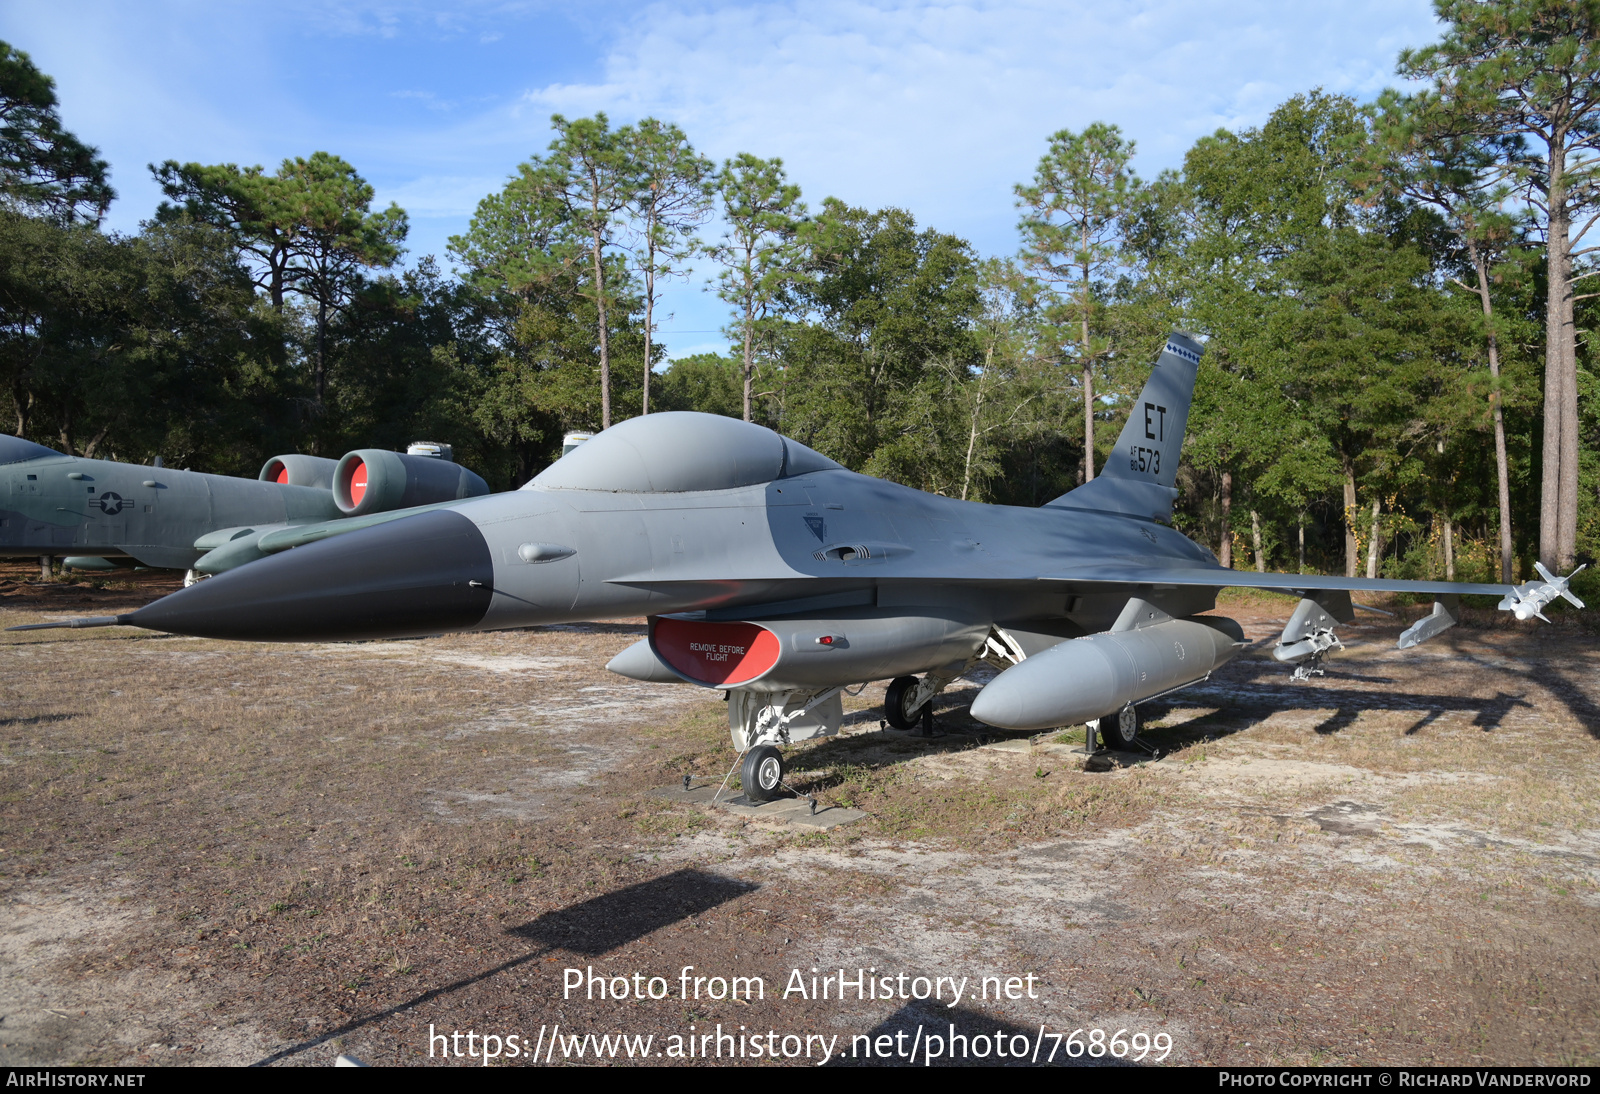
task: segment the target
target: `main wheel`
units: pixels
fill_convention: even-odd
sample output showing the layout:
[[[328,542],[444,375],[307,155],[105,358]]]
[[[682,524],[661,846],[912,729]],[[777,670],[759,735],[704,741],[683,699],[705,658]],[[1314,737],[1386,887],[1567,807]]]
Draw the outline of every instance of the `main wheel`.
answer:
[[[745,796],[751,800],[764,802],[773,800],[778,797],[782,789],[784,766],[782,753],[773,745],[761,745],[747,751],[741,770],[741,780]]]
[[[1100,731],[1105,747],[1118,751],[1126,751],[1131,749],[1138,734],[1143,727],[1143,720],[1138,708],[1130,704],[1114,715],[1100,718]]]
[[[909,730],[914,729],[922,716],[924,704],[915,708],[910,707],[920,681],[916,678],[909,675],[894,679],[887,688],[884,709],[886,719],[892,727],[901,730]]]

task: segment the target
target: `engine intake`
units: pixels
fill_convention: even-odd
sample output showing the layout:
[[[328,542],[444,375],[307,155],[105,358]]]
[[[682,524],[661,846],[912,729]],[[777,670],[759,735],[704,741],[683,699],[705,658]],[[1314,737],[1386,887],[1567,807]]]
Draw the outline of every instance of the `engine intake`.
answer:
[[[346,516],[359,516],[486,495],[490,491],[483,479],[464,467],[435,457],[405,454],[384,450],[355,450],[339,460],[332,476],[332,491],[335,504]]]
[[[275,482],[279,484],[322,489],[330,489],[338,461],[331,459],[300,454],[288,454],[271,457],[263,466],[258,477],[262,481]]]

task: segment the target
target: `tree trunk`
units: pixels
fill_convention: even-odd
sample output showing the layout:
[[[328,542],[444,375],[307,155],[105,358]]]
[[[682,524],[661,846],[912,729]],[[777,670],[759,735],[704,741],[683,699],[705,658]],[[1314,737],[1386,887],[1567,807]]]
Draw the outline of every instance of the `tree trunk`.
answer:
[[[325,366],[327,321],[326,316],[326,292],[318,292],[317,347],[315,373],[316,402],[320,408],[325,402],[326,371]]]
[[[1355,530],[1355,521],[1357,517],[1357,506],[1356,487],[1352,464],[1346,456],[1344,464],[1344,500],[1346,577],[1357,577],[1359,561],[1359,545]]]
[[[1095,474],[1094,461],[1093,374],[1092,370],[1093,362],[1089,322],[1091,300],[1090,289],[1090,267],[1086,264],[1082,267],[1080,320],[1081,324],[1083,372],[1082,376],[1085,424],[1085,482],[1092,481]],[[1089,251],[1087,236],[1085,232],[1081,239],[1083,254],[1087,255]]]
[[[1298,559],[1298,573],[1305,574],[1305,514],[1301,512],[1297,524]]]
[[[1093,380],[1092,367],[1086,365],[1083,370],[1082,380],[1084,397],[1085,435],[1085,453],[1084,458],[1085,482],[1092,481],[1095,475],[1094,459],[1095,453],[1094,439],[1093,394]]]
[[[1380,528],[1379,522],[1380,506],[1380,498],[1374,497],[1371,522],[1371,536],[1369,544],[1366,577],[1370,579],[1376,579],[1378,562],[1381,555]]]
[[[1477,278],[1478,291],[1486,323],[1486,344],[1489,368],[1495,386],[1490,396],[1493,412],[1499,512],[1499,533],[1501,564],[1501,581],[1512,584],[1512,556],[1513,548],[1509,492],[1509,476],[1503,412],[1503,398],[1499,387],[1500,375],[1497,334],[1494,327],[1492,301],[1489,289],[1489,272],[1474,239],[1468,233],[1466,240]]]
[[[1453,539],[1453,521],[1447,515],[1444,519],[1444,540],[1446,575],[1446,581],[1455,581],[1455,561]]]
[[[966,454],[960,500],[967,501],[979,423],[985,394],[984,386],[992,367],[994,348],[992,344],[986,348],[984,371],[980,375],[976,389],[974,406],[969,431],[969,441]]]
[[[1256,571],[1265,573],[1266,568],[1262,537],[1260,520],[1258,512],[1252,508],[1250,512],[1252,527],[1252,539]]]
[[[592,252],[598,320],[598,333],[602,395],[602,430],[609,428],[611,423],[611,404],[608,331],[602,261],[602,247],[599,231],[592,233]],[[593,213],[598,224],[598,193],[593,198]]]
[[[1221,565],[1228,568],[1232,567],[1231,517],[1232,491],[1232,472],[1225,470],[1222,475],[1222,524],[1221,539],[1218,556]]]
[[[642,415],[649,415],[650,382],[652,367],[652,348],[654,292],[653,249],[648,260],[650,266],[645,273],[645,299],[646,311],[644,329],[644,364],[642,382]]]
[[[1566,574],[1576,566],[1580,450],[1576,374],[1576,340],[1574,287],[1570,243],[1566,242],[1564,231],[1562,268],[1563,286],[1560,315],[1564,399],[1562,406],[1560,506],[1561,522],[1558,532],[1558,573]]]
[[[743,421],[753,422],[752,406],[753,348],[753,304],[747,302],[744,325],[742,374],[743,384]]]
[[[1576,536],[1577,455],[1575,360],[1569,226],[1565,177],[1565,133],[1558,131],[1547,145],[1548,186],[1546,192],[1548,214],[1547,251],[1546,352],[1539,550],[1540,562],[1563,574],[1571,568]]]
[[[44,581],[49,581],[53,579],[53,556],[46,554],[39,556],[40,570],[40,578]]]

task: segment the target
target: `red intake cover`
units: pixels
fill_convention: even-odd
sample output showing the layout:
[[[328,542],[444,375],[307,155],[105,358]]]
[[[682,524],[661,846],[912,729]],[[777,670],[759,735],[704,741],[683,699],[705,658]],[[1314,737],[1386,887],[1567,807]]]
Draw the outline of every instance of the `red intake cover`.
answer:
[[[351,506],[359,505],[363,499],[368,485],[368,472],[364,461],[357,461],[351,473],[351,479],[349,489]]]
[[[763,675],[777,663],[781,647],[778,638],[768,630],[750,623],[692,622],[659,617],[652,625],[651,645],[659,658],[689,679],[710,686],[732,686],[752,681]]]

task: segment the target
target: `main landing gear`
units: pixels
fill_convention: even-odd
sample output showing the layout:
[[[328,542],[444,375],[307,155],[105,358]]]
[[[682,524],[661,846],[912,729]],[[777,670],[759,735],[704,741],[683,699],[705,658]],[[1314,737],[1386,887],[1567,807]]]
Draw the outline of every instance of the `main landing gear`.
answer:
[[[932,699],[921,694],[920,681],[914,676],[903,676],[893,680],[887,687],[884,706],[885,718],[892,727],[899,730],[913,730],[923,715],[924,709]]]
[[[1097,720],[1096,727],[1105,747],[1117,751],[1133,751],[1139,733],[1144,727],[1144,719],[1137,706],[1131,704],[1124,706],[1116,715],[1103,717]]]

